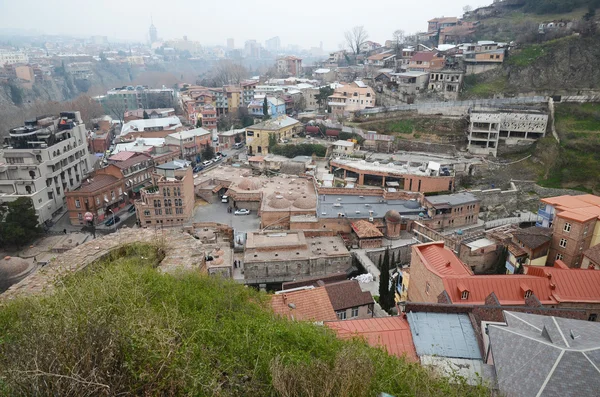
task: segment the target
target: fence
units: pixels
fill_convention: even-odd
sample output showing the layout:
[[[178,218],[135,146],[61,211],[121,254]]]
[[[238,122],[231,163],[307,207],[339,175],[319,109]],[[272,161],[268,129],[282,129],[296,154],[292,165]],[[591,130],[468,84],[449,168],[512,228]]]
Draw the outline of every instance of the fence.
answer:
[[[437,102],[422,102],[414,104],[397,105],[388,107],[382,107],[366,109],[357,112],[361,115],[365,115],[382,113],[400,111],[421,111],[436,108],[442,110],[446,108],[462,107],[467,108],[477,106],[487,106],[494,107],[506,105],[520,105],[544,103],[548,101],[548,98],[544,96],[534,96],[530,97],[504,98],[490,99],[486,99],[459,101]]]

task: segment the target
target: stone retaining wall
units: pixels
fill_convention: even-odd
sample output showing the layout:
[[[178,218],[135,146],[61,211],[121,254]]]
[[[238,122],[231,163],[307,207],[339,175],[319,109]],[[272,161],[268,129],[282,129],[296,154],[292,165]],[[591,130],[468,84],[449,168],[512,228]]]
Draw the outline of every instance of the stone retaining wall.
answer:
[[[79,271],[94,262],[105,257],[117,249],[125,245],[135,243],[154,243],[162,247],[165,252],[165,256],[159,267],[160,271],[171,272],[180,269],[205,271],[204,262],[204,253],[201,243],[188,234],[181,231],[170,230],[134,229],[124,228],[115,233],[89,241],[53,258],[47,265],[16,284],[12,285],[9,289],[0,295],[0,301],[34,294],[52,292],[55,282],[66,275]]]

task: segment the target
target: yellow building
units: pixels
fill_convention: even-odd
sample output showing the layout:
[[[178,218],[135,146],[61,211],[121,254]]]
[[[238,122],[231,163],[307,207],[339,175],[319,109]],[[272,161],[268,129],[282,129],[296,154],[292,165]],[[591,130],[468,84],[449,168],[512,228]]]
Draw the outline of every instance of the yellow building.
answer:
[[[287,116],[281,116],[246,128],[246,142],[248,149],[248,156],[261,154],[264,155],[269,153],[269,135],[275,135],[278,143],[285,139],[289,139],[297,132],[298,132],[301,125],[299,121]]]

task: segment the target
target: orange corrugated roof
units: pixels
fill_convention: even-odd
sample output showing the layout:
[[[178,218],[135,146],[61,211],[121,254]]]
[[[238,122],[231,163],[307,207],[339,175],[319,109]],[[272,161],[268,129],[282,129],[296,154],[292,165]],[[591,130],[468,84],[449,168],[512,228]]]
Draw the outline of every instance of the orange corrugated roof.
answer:
[[[358,220],[360,221],[350,223],[352,228],[359,238],[378,238],[383,237],[383,233],[381,233],[375,225],[367,221],[363,220]]]
[[[547,279],[528,275],[476,275],[465,277],[447,277],[443,279],[445,289],[454,304],[475,304],[479,305],[484,304],[486,298],[493,292],[498,299],[501,305],[523,305],[525,301],[524,292],[522,286],[527,286],[543,304],[556,304],[557,302],[551,295],[552,291]],[[461,291],[469,290],[468,299],[461,299]]]
[[[585,222],[598,217],[598,215],[582,212],[584,213],[573,211],[562,211],[557,214],[557,217],[572,220],[579,222]]]
[[[396,317],[373,318],[358,320],[327,322],[325,324],[336,332],[338,336],[343,339],[348,339],[354,337],[364,337],[371,346],[377,347],[381,346],[385,348],[389,354],[399,356],[405,356],[412,361],[418,361],[408,322],[403,317],[395,316]]]
[[[312,289],[296,291],[274,295],[271,300],[271,306],[276,314],[287,317],[294,320],[317,321],[331,321],[338,320],[331,303],[327,292],[324,287],[320,287]],[[292,303],[295,308],[289,307]]]
[[[555,289],[551,290],[555,299],[559,302],[571,302],[600,303],[600,271],[584,269],[568,269],[556,267],[545,267],[525,266],[528,275],[534,275],[541,278],[544,277],[547,282],[554,285]]]
[[[444,242],[433,242],[435,243],[422,244],[413,246],[419,256],[426,267],[435,274],[441,277],[448,275],[467,276],[472,275],[472,271],[453,253],[449,250],[444,248]]]

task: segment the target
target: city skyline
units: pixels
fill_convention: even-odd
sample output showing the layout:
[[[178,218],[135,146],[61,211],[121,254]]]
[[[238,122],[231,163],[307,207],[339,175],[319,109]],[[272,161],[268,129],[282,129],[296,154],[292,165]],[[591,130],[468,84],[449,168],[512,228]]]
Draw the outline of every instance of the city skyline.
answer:
[[[297,45],[303,48],[319,47],[322,41],[324,50],[337,50],[344,42],[344,32],[358,25],[363,25],[369,33],[369,40],[382,43],[391,38],[394,30],[401,29],[408,33],[425,30],[426,26],[423,21],[440,16],[462,16],[464,6],[436,0],[425,9],[418,3],[401,6],[402,14],[384,12],[372,17],[367,14],[359,15],[351,5],[342,8],[335,4],[324,4],[310,0],[291,15],[285,5],[256,6],[237,0],[232,0],[229,7],[225,8],[209,5],[202,7],[202,24],[175,23],[180,20],[176,15],[178,10],[187,15],[194,10],[194,3],[188,0],[176,0],[172,2],[172,12],[160,12],[164,5],[155,0],[119,2],[115,0],[108,0],[102,3],[91,3],[86,5],[87,13],[79,13],[80,7],[74,0],[58,0],[50,4],[36,0],[26,0],[8,5],[7,0],[1,0],[0,5],[4,12],[0,16],[0,24],[4,29],[34,30],[43,34],[76,36],[80,37],[100,35],[115,39],[137,42],[148,42],[151,17],[158,32],[158,37],[163,40],[181,39],[185,36],[204,45],[215,45],[226,46],[228,38],[233,38],[237,48],[242,48],[246,40],[255,40],[264,46],[266,40],[278,35],[281,41],[281,49],[291,45]],[[390,0],[382,0],[377,4],[383,9],[400,9],[396,3]],[[476,0],[469,3],[472,8],[489,4],[492,0]],[[47,23],[67,18],[70,23]],[[310,20],[310,30],[304,29],[304,20]],[[298,21],[297,27],[291,29],[290,19]],[[120,10],[111,13],[109,18],[102,16],[108,10]],[[314,14],[313,9],[318,9],[320,13]],[[19,17],[26,14],[28,18]]]

